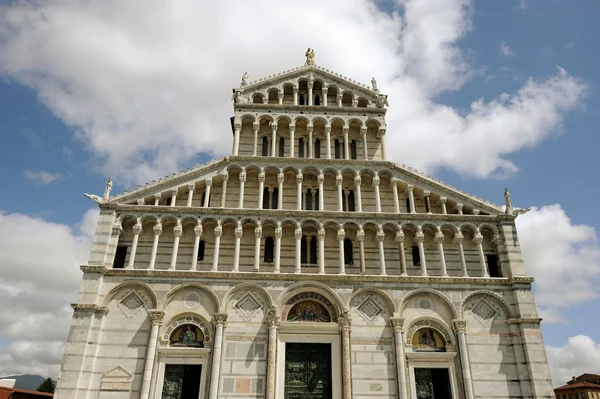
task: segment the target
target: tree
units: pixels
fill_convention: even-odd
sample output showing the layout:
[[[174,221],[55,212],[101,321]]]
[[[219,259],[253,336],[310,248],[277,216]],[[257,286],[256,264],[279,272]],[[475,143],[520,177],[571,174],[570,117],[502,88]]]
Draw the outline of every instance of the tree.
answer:
[[[41,392],[54,393],[56,384],[51,378],[47,378],[38,386],[37,391]]]

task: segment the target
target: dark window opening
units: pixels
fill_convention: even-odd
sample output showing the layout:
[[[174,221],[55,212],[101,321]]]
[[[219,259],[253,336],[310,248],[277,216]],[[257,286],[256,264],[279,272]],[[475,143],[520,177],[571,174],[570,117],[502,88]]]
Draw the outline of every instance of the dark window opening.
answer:
[[[306,236],[302,236],[301,243],[301,262],[302,264],[306,264],[307,262],[307,240]]]
[[[313,236],[310,242],[310,252],[309,263],[312,264],[317,264],[317,238]]]
[[[205,250],[205,242],[204,240],[200,240],[198,250],[197,259],[198,261],[202,261],[204,260]]]
[[[344,260],[346,265],[352,265],[354,264],[353,259],[353,251],[352,242],[350,239],[346,238],[345,240],[344,238]]]
[[[317,189],[315,190],[314,201],[314,209],[316,210],[320,210],[319,197],[319,189]]]
[[[268,188],[264,188],[263,191],[263,198],[262,205],[263,209],[269,209],[269,195]]]
[[[341,159],[341,155],[340,142],[338,139],[335,139],[334,142],[334,147],[335,159]]]
[[[262,153],[261,151],[262,156],[268,156],[268,139],[265,135],[262,139]]]
[[[320,139],[315,139],[314,148],[314,157],[316,158],[320,158],[320,151],[321,143]]]
[[[353,190],[350,190],[348,197],[348,207],[350,212],[355,212],[355,195]]]
[[[410,204],[410,201],[408,197],[406,200],[406,207],[407,213],[408,213],[412,212]]]
[[[315,95],[315,99],[314,104],[315,106],[319,106],[320,104],[320,97],[319,95]]]
[[[172,197],[168,197],[170,198],[167,198],[165,202],[166,206],[171,206],[172,201]]]
[[[272,237],[268,237],[265,239],[264,256],[264,262],[267,263],[273,263],[274,251],[274,241]]]
[[[350,144],[350,158],[353,159],[357,159],[357,145],[355,140],[352,140]]]
[[[305,196],[305,210],[313,210],[313,196],[311,191],[309,190],[307,190]]]
[[[420,252],[418,246],[412,246],[412,253],[413,265],[416,266],[421,266]]]
[[[280,137],[279,144],[279,157],[284,157],[285,151],[285,141],[283,137]]]
[[[495,254],[488,254],[490,255],[485,255],[487,263],[488,269],[488,270],[490,277],[502,277],[501,269],[498,260],[498,256]]]
[[[113,264],[113,268],[124,268],[125,264],[125,261],[127,253],[127,246],[117,246],[114,260]]]
[[[271,208],[269,209],[278,209],[278,188],[274,188],[273,191],[272,197]]]
[[[299,105],[305,105],[304,95],[302,94],[300,94],[299,99]]]
[[[299,138],[298,143],[298,157],[302,158],[305,156],[304,153],[304,140],[303,138]]]

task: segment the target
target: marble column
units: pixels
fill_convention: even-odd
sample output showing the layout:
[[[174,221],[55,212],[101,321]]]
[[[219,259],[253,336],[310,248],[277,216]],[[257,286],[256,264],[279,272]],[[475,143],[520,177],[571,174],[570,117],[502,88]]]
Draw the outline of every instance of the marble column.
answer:
[[[242,209],[244,206],[244,189],[246,178],[246,172],[244,171],[239,174],[240,183],[239,202],[238,208]]]
[[[308,140],[308,150],[307,155],[308,153],[308,158],[313,158],[313,151],[314,147],[313,142],[313,126],[314,125],[310,124],[308,126],[307,124]]]
[[[178,192],[178,190],[179,189],[175,188],[171,190],[171,201],[170,206],[173,207],[176,205],[176,201]]]
[[[342,106],[342,94],[338,94],[337,97],[337,106],[340,107]]]
[[[290,126],[289,124],[290,142],[290,157],[295,157],[295,125],[291,124]]]
[[[462,203],[458,203],[456,206],[456,210],[457,209],[459,215],[463,215],[463,205]]]
[[[276,124],[271,124],[272,135],[271,150],[271,157],[275,157],[278,156],[277,136],[277,131],[278,125]]]
[[[221,359],[222,350],[223,332],[227,322],[227,314],[220,313],[216,313],[213,315],[215,327],[215,336],[212,351],[212,363],[210,379],[209,399],[217,399],[218,395],[220,375]]]
[[[397,231],[394,239],[398,244],[399,248],[400,262],[401,272],[401,276],[407,276],[407,268],[405,251],[404,244],[404,234],[402,230],[398,231]]]
[[[154,235],[155,233],[154,238],[151,255],[150,259],[150,263],[148,269],[153,270],[155,267],[157,252],[159,242],[159,238],[162,233],[162,225],[160,219],[154,227],[153,226]]]
[[[423,196],[425,207],[425,209],[426,213],[430,214],[432,213],[431,209],[430,196],[430,191],[427,191],[427,190],[423,192]]]
[[[313,83],[314,82],[311,81],[307,82],[308,90],[308,105],[311,106],[313,105]]]
[[[325,174],[321,173],[318,175],[319,193],[319,209],[320,211],[324,211],[324,175]]]
[[[349,146],[349,127],[345,126],[342,130],[343,130],[344,140],[344,156],[343,158],[347,160],[350,159]]]
[[[194,183],[190,183],[187,187],[188,187],[188,195],[186,207],[190,207],[192,206],[193,196],[195,188],[195,184]]]
[[[265,181],[266,177],[265,178],[265,173],[261,171],[258,175],[259,188],[258,189],[258,209],[263,209],[264,186]]]
[[[359,176],[355,176],[354,180],[355,184],[355,195],[357,206],[357,211],[362,213],[363,209],[362,205],[361,184],[361,177]]]
[[[342,189],[343,177],[340,173],[336,176],[336,180],[338,195],[338,211],[343,211],[343,198]]]
[[[378,136],[380,140],[381,148],[381,152],[382,160],[384,160],[385,161],[387,159],[386,154],[385,137],[386,129],[381,129],[381,127],[378,131]]]
[[[483,236],[478,232],[474,238],[473,241],[477,246],[478,250],[481,268],[482,272],[482,276],[488,278],[489,274],[487,268],[486,260],[482,244],[483,240]]]
[[[228,178],[229,176],[228,171],[224,171],[221,175],[222,179],[222,184],[221,203],[221,208],[225,208],[226,206],[226,201]]]
[[[193,271],[197,270],[197,261],[199,250],[199,246],[201,238],[203,231],[203,229],[200,221],[199,221],[197,226],[194,227],[194,243],[192,260],[190,270]]]
[[[267,316],[267,321],[269,329],[268,337],[267,358],[267,366],[266,399],[275,399],[275,389],[277,350],[277,334],[280,323],[280,319],[277,313],[277,308],[274,304],[269,310]]]
[[[339,245],[339,274],[344,276],[345,272],[345,261],[344,246],[345,232],[343,228],[338,229],[337,237]]]
[[[325,274],[325,261],[324,246],[325,232],[324,228],[321,227],[318,232],[319,256],[319,274]]]
[[[222,229],[220,220],[214,229],[215,242],[214,245],[214,251],[213,262],[211,271],[217,271],[218,269],[219,257],[220,245],[220,241],[222,233]]]
[[[407,389],[408,389],[406,378],[406,363],[404,349],[403,329],[404,325],[404,318],[393,317],[389,319],[394,334],[394,338],[396,362],[397,379],[398,397],[400,399],[408,399]]]
[[[283,188],[284,178],[284,174],[280,172],[278,175],[278,196],[277,209],[283,209]]]
[[[133,227],[133,231],[134,235],[129,259],[128,264],[126,268],[129,269],[133,269],[134,265],[137,249],[139,239],[139,235],[141,234],[143,230],[142,228],[141,219],[138,218],[136,223]]]
[[[468,350],[466,339],[466,321],[457,319],[452,321],[453,326],[458,339],[458,344],[460,356],[460,363],[462,368],[462,372],[466,399],[474,399],[475,395],[474,395]]]
[[[297,186],[297,210],[302,210],[302,190],[303,176],[301,173],[296,176]]]
[[[441,270],[443,278],[444,277],[448,277],[447,269],[446,264],[443,246],[444,236],[444,235],[439,229],[435,236],[435,240],[438,246],[438,248]]]
[[[257,123],[253,123],[253,156],[257,156],[258,138],[259,124]]]
[[[278,91],[278,104],[281,105],[283,104],[283,101],[284,93],[280,91],[279,93]]]
[[[299,89],[296,87],[294,87],[293,90],[293,99],[294,105],[298,105],[298,95]]]
[[[342,346],[342,385],[343,399],[352,399],[352,390],[351,355],[351,344],[350,340],[351,322],[351,318],[347,309],[346,308],[338,319],[338,322],[340,327]]]
[[[496,250],[498,257],[498,266],[500,269],[501,276],[511,277],[510,268],[507,268],[507,270],[503,270],[503,264],[506,265],[502,258],[506,251],[505,246],[505,242],[501,235],[497,234],[492,237],[492,243],[496,245]]]
[[[378,175],[376,173],[373,179],[373,184],[375,193],[376,207],[376,212],[381,212],[381,200],[379,187],[380,183],[380,179]]]
[[[416,235],[416,239],[418,243],[419,252],[420,256],[421,268],[421,276],[428,276],[425,257],[424,246],[424,235],[422,231],[419,231]]]
[[[301,248],[302,230],[299,226],[295,231],[295,241],[296,245],[295,252],[295,273],[301,273]]]
[[[154,206],[158,206],[162,198],[162,195],[160,194],[154,194],[154,200],[155,198],[154,205]]]
[[[182,221],[178,220],[176,225],[173,230],[174,240],[172,251],[172,253],[169,270],[174,270],[176,269],[176,265],[179,246],[180,240],[180,238],[183,232],[181,222]]]
[[[384,243],[385,235],[382,229],[378,229],[376,237],[378,244],[380,263],[380,275],[386,275],[385,255],[384,248]]]
[[[206,189],[205,194],[203,207],[207,208],[208,206],[209,208],[210,200],[211,188],[212,184],[212,180],[210,179],[206,179],[205,183],[206,185]]]
[[[280,273],[280,263],[281,247],[282,231],[281,222],[277,222],[277,227],[275,230],[275,250],[274,269],[274,273]]]
[[[359,251],[360,273],[364,275],[366,272],[365,254],[364,249],[364,243],[365,233],[363,229],[361,228],[357,233],[357,240],[359,243]]]
[[[400,213],[399,199],[398,194],[397,185],[398,187],[398,179],[396,178],[392,178],[391,181],[392,190],[394,205],[394,212],[396,213]]]
[[[440,202],[442,210],[442,214],[447,214],[447,206],[446,208],[447,198],[445,197],[441,197],[440,200]]]
[[[234,123],[234,133],[233,152],[233,156],[237,156],[239,152],[239,148],[240,132],[241,124],[239,123]]]
[[[363,146],[363,152],[364,160],[368,160],[368,150],[367,133],[367,129],[366,127],[362,127],[360,133],[362,138]]]
[[[239,270],[240,248],[241,240],[243,233],[243,231],[242,226],[240,221],[238,221],[234,232],[235,236],[234,257],[233,268],[232,272],[238,272]]]
[[[464,238],[462,234],[459,233],[455,235],[454,240],[457,244],[459,252],[460,257],[461,267],[463,275],[463,277],[469,277],[467,269],[466,261],[464,251],[463,242]]]
[[[327,97],[328,91],[328,87],[325,85],[323,85],[322,90],[322,105],[325,107],[329,106],[328,105],[328,101]]]
[[[259,271],[260,259],[261,241],[262,237],[262,228],[260,222],[258,222],[257,226],[255,229],[255,248],[254,265],[254,269],[253,271],[257,272]]]
[[[326,153],[327,155],[327,159],[331,159],[331,126],[327,126],[325,127],[326,143],[327,149]]]
[[[415,203],[414,198],[414,186],[410,184],[407,187],[410,209],[409,213],[416,213]]]
[[[158,337],[158,332],[160,327],[163,323],[165,312],[157,310],[149,310],[148,313],[151,323],[151,329],[147,348],[141,387],[140,394],[140,399],[148,399],[149,397],[152,374],[156,352]]]

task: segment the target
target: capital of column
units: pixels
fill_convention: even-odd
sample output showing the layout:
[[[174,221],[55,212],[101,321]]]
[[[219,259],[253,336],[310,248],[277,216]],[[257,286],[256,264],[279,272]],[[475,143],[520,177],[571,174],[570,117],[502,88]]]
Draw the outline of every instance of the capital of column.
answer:
[[[483,240],[483,236],[479,233],[473,238],[472,242],[476,244],[482,244]]]
[[[322,173],[320,173],[317,178],[319,184],[323,184],[324,182],[324,174]]]
[[[456,320],[452,320],[452,324],[455,331],[455,332],[460,333],[465,333],[467,325],[466,320],[458,319],[454,319]]]
[[[313,87],[314,82],[310,81],[308,81],[307,84],[308,89],[312,89]]]
[[[379,186],[380,184],[380,177],[377,175],[376,174],[373,178],[373,186]]]
[[[385,136],[386,132],[386,129],[384,128],[379,128],[377,133],[377,137],[381,137]]]
[[[362,229],[358,231],[356,237],[358,242],[364,242],[365,234],[364,229],[363,231]]]
[[[279,93],[278,91],[278,97],[279,99],[283,99],[284,93],[280,91]]]
[[[395,236],[394,241],[398,243],[403,242],[405,237],[403,231],[401,230],[399,231],[397,231]]]
[[[222,176],[223,181],[228,181],[229,175],[228,171],[225,171],[221,173],[221,178]]]
[[[463,207],[463,204],[461,203],[457,203],[456,206],[456,208],[462,211]]]
[[[342,129],[342,133],[345,135],[346,133],[347,135],[349,131],[349,127],[348,126],[344,126]]]
[[[294,93],[298,93],[299,92],[299,88],[297,87],[293,87],[293,91]]]
[[[206,179],[205,182],[206,186],[209,187],[212,185],[212,179]]]
[[[342,228],[340,228],[337,233],[337,239],[340,240],[344,240],[345,238],[345,230]]]
[[[399,179],[395,177],[392,177],[390,181],[390,182],[392,186],[393,187],[397,186],[397,185],[399,181]]]
[[[271,128],[272,132],[276,132],[278,127],[278,125],[276,124],[271,124]]]
[[[347,311],[347,310],[343,313],[344,315],[339,317],[338,320],[339,327],[341,332],[350,332],[351,330],[351,322],[352,320],[350,316],[348,311],[347,316],[345,312]]]
[[[303,182],[303,175],[304,174],[301,173],[297,174],[296,179],[297,183],[300,184]]]
[[[355,184],[355,186],[360,186],[361,184],[361,177],[359,176],[355,176],[354,180]]]
[[[162,199],[162,195],[159,193],[153,195],[154,199],[160,201]]]
[[[242,227],[236,227],[234,232],[236,240],[237,239],[241,239],[243,234],[243,232]]]
[[[398,333],[403,332],[404,328],[404,318],[396,317],[391,317],[389,320],[394,333]]]
[[[258,178],[259,182],[264,184],[265,180],[265,173],[263,172],[261,172],[258,174]]]
[[[336,177],[336,183],[339,187],[340,186],[343,184],[343,176],[340,174],[339,173]]]
[[[297,228],[295,231],[295,239],[297,240],[301,240],[302,236],[302,230],[301,228]]]
[[[283,173],[279,173],[278,176],[278,184],[283,184],[284,180],[284,175]]]
[[[253,125],[253,130],[255,130],[255,131],[259,130],[259,124],[258,122],[254,122]]]
[[[152,325],[162,325],[164,320],[165,312],[160,310],[156,310],[154,309],[148,311],[148,315],[150,319]]]
[[[140,198],[136,200],[137,205],[145,205],[145,200],[144,198]]]
[[[414,185],[410,184],[407,185],[407,190],[408,192],[412,192],[414,189]]]
[[[440,197],[440,203],[444,204],[447,203],[447,197]]]
[[[170,190],[172,196],[173,195],[177,195],[178,193],[178,189],[176,188],[174,188]]]
[[[141,223],[136,223],[133,227],[133,233],[137,235],[141,234],[143,230]]]
[[[504,238],[499,234],[495,234],[492,239],[492,243],[496,244],[498,246],[504,245]]]
[[[379,242],[383,242],[385,238],[385,232],[384,234],[383,230],[379,229],[377,232],[376,237]]]
[[[456,233],[453,239],[453,241],[454,243],[461,244],[463,243],[464,237],[461,233]]]
[[[331,131],[331,126],[325,126],[324,131],[325,134],[329,134]]]
[[[428,190],[424,190],[423,193],[423,197],[429,197],[430,195],[430,191]]]
[[[319,241],[323,241],[325,238],[325,230],[322,228],[318,230],[318,234],[317,235]]]
[[[198,225],[194,227],[194,232],[195,236],[201,236],[203,232],[203,230],[202,225]]]
[[[213,321],[217,326],[219,325],[223,325],[221,326],[226,327],[227,323],[227,319],[228,315],[224,313],[217,313],[213,314]]]
[[[237,122],[239,123],[234,123],[234,129],[236,130],[240,130],[241,126],[241,123]]]
[[[275,236],[277,239],[281,239],[282,237],[282,229],[281,227],[277,227],[275,230]]]
[[[111,234],[113,236],[120,236],[120,235],[123,231],[123,229],[120,223],[115,222],[112,227]]]
[[[153,228],[155,235],[161,235],[163,231],[162,229],[162,225],[159,223],[157,223]]]
[[[272,305],[269,309],[267,313],[267,322],[270,328],[272,327],[277,328],[279,328],[280,324],[280,318],[277,311],[277,307],[276,305]]]
[[[259,226],[255,228],[254,233],[255,231],[255,237],[258,238],[262,238],[262,229],[260,225]]]
[[[312,133],[313,131],[313,126],[312,124],[308,124],[307,127],[307,133]]]
[[[182,227],[180,223],[179,223],[174,227],[173,232],[174,236],[177,237],[181,237],[183,232]]]
[[[218,226],[214,228],[214,234],[216,237],[220,237],[222,234],[222,228],[219,224]]]
[[[289,128],[290,133],[293,133],[295,130],[295,124],[291,124],[290,123]]]
[[[361,136],[363,136],[367,134],[367,128],[368,127],[365,126],[361,127],[360,132]]]
[[[245,183],[246,179],[246,172],[241,172],[239,175],[240,182]]]
[[[435,242],[438,243],[443,243],[444,239],[444,234],[440,231],[438,231],[435,235]]]
[[[188,191],[194,191],[195,189],[195,183],[191,183],[187,185]]]
[[[415,239],[419,242],[421,243],[425,241],[424,240],[425,237],[423,232],[417,232],[419,233],[415,234]]]

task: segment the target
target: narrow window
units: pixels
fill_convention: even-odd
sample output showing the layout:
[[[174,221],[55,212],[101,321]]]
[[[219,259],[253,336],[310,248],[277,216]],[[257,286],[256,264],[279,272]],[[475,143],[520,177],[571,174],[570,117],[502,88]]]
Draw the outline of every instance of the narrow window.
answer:
[[[285,151],[285,142],[283,137],[280,137],[279,144],[279,157],[284,157]]]
[[[416,266],[421,266],[420,252],[418,246],[412,246],[412,251],[413,265]]]
[[[264,256],[264,262],[267,263],[273,263],[274,249],[274,241],[272,237],[268,237],[265,239]]]
[[[303,138],[299,138],[298,141],[298,157],[302,158],[305,156],[304,153],[304,140]]]
[[[410,200],[409,198],[406,198],[406,207],[407,213],[411,213],[412,209],[411,211]]]
[[[310,264],[317,264],[317,237],[315,237],[313,236],[310,242]]]
[[[262,156],[268,156],[268,139],[265,135],[262,139],[262,153],[261,151]]]
[[[347,203],[347,199],[346,192],[343,192],[342,197],[342,209],[344,212],[348,210]]]
[[[303,94],[300,94],[299,99],[299,105],[305,105],[304,96]]]
[[[320,139],[315,139],[314,148],[314,157],[316,158],[320,158],[320,155],[321,143]]]
[[[357,145],[355,140],[352,140],[350,144],[350,158],[353,159],[357,159]]]
[[[301,243],[301,262],[302,264],[306,264],[307,262],[307,249],[308,251],[307,244],[307,240],[306,236],[302,236]]]
[[[319,189],[316,189],[314,199],[315,197],[314,204],[314,209],[316,210],[320,210],[319,199]]]
[[[171,206],[172,201],[172,197],[170,197],[166,199],[165,204],[167,206]]]
[[[315,99],[314,104],[315,106],[319,106],[320,104],[320,97],[319,95],[315,95]]]
[[[201,200],[200,207],[204,207],[205,197],[206,193],[204,191],[201,196]]]
[[[353,190],[350,190],[348,197],[348,205],[349,209],[348,210],[352,212],[355,212],[355,195]]]
[[[345,240],[344,238],[344,256],[345,264],[348,265],[353,265],[353,250],[352,243],[351,239],[346,238]]]
[[[205,241],[200,239],[198,251],[197,258],[198,261],[202,261],[204,260],[205,250]]]
[[[305,210],[313,210],[312,198],[312,194],[310,190],[307,190],[305,196]]]
[[[263,191],[263,201],[262,205],[263,209],[269,209],[269,193],[268,188],[264,188]]]
[[[271,207],[270,209],[278,209],[278,188],[275,188],[273,191]]]
[[[113,268],[124,268],[127,252],[127,246],[117,246],[113,266]]]
[[[488,269],[488,270],[490,277],[502,277],[501,269],[500,269],[497,255],[493,254],[487,254],[489,255],[485,255],[487,263]]]
[[[334,145],[335,159],[340,159],[341,157],[340,141],[337,139],[334,140]]]

